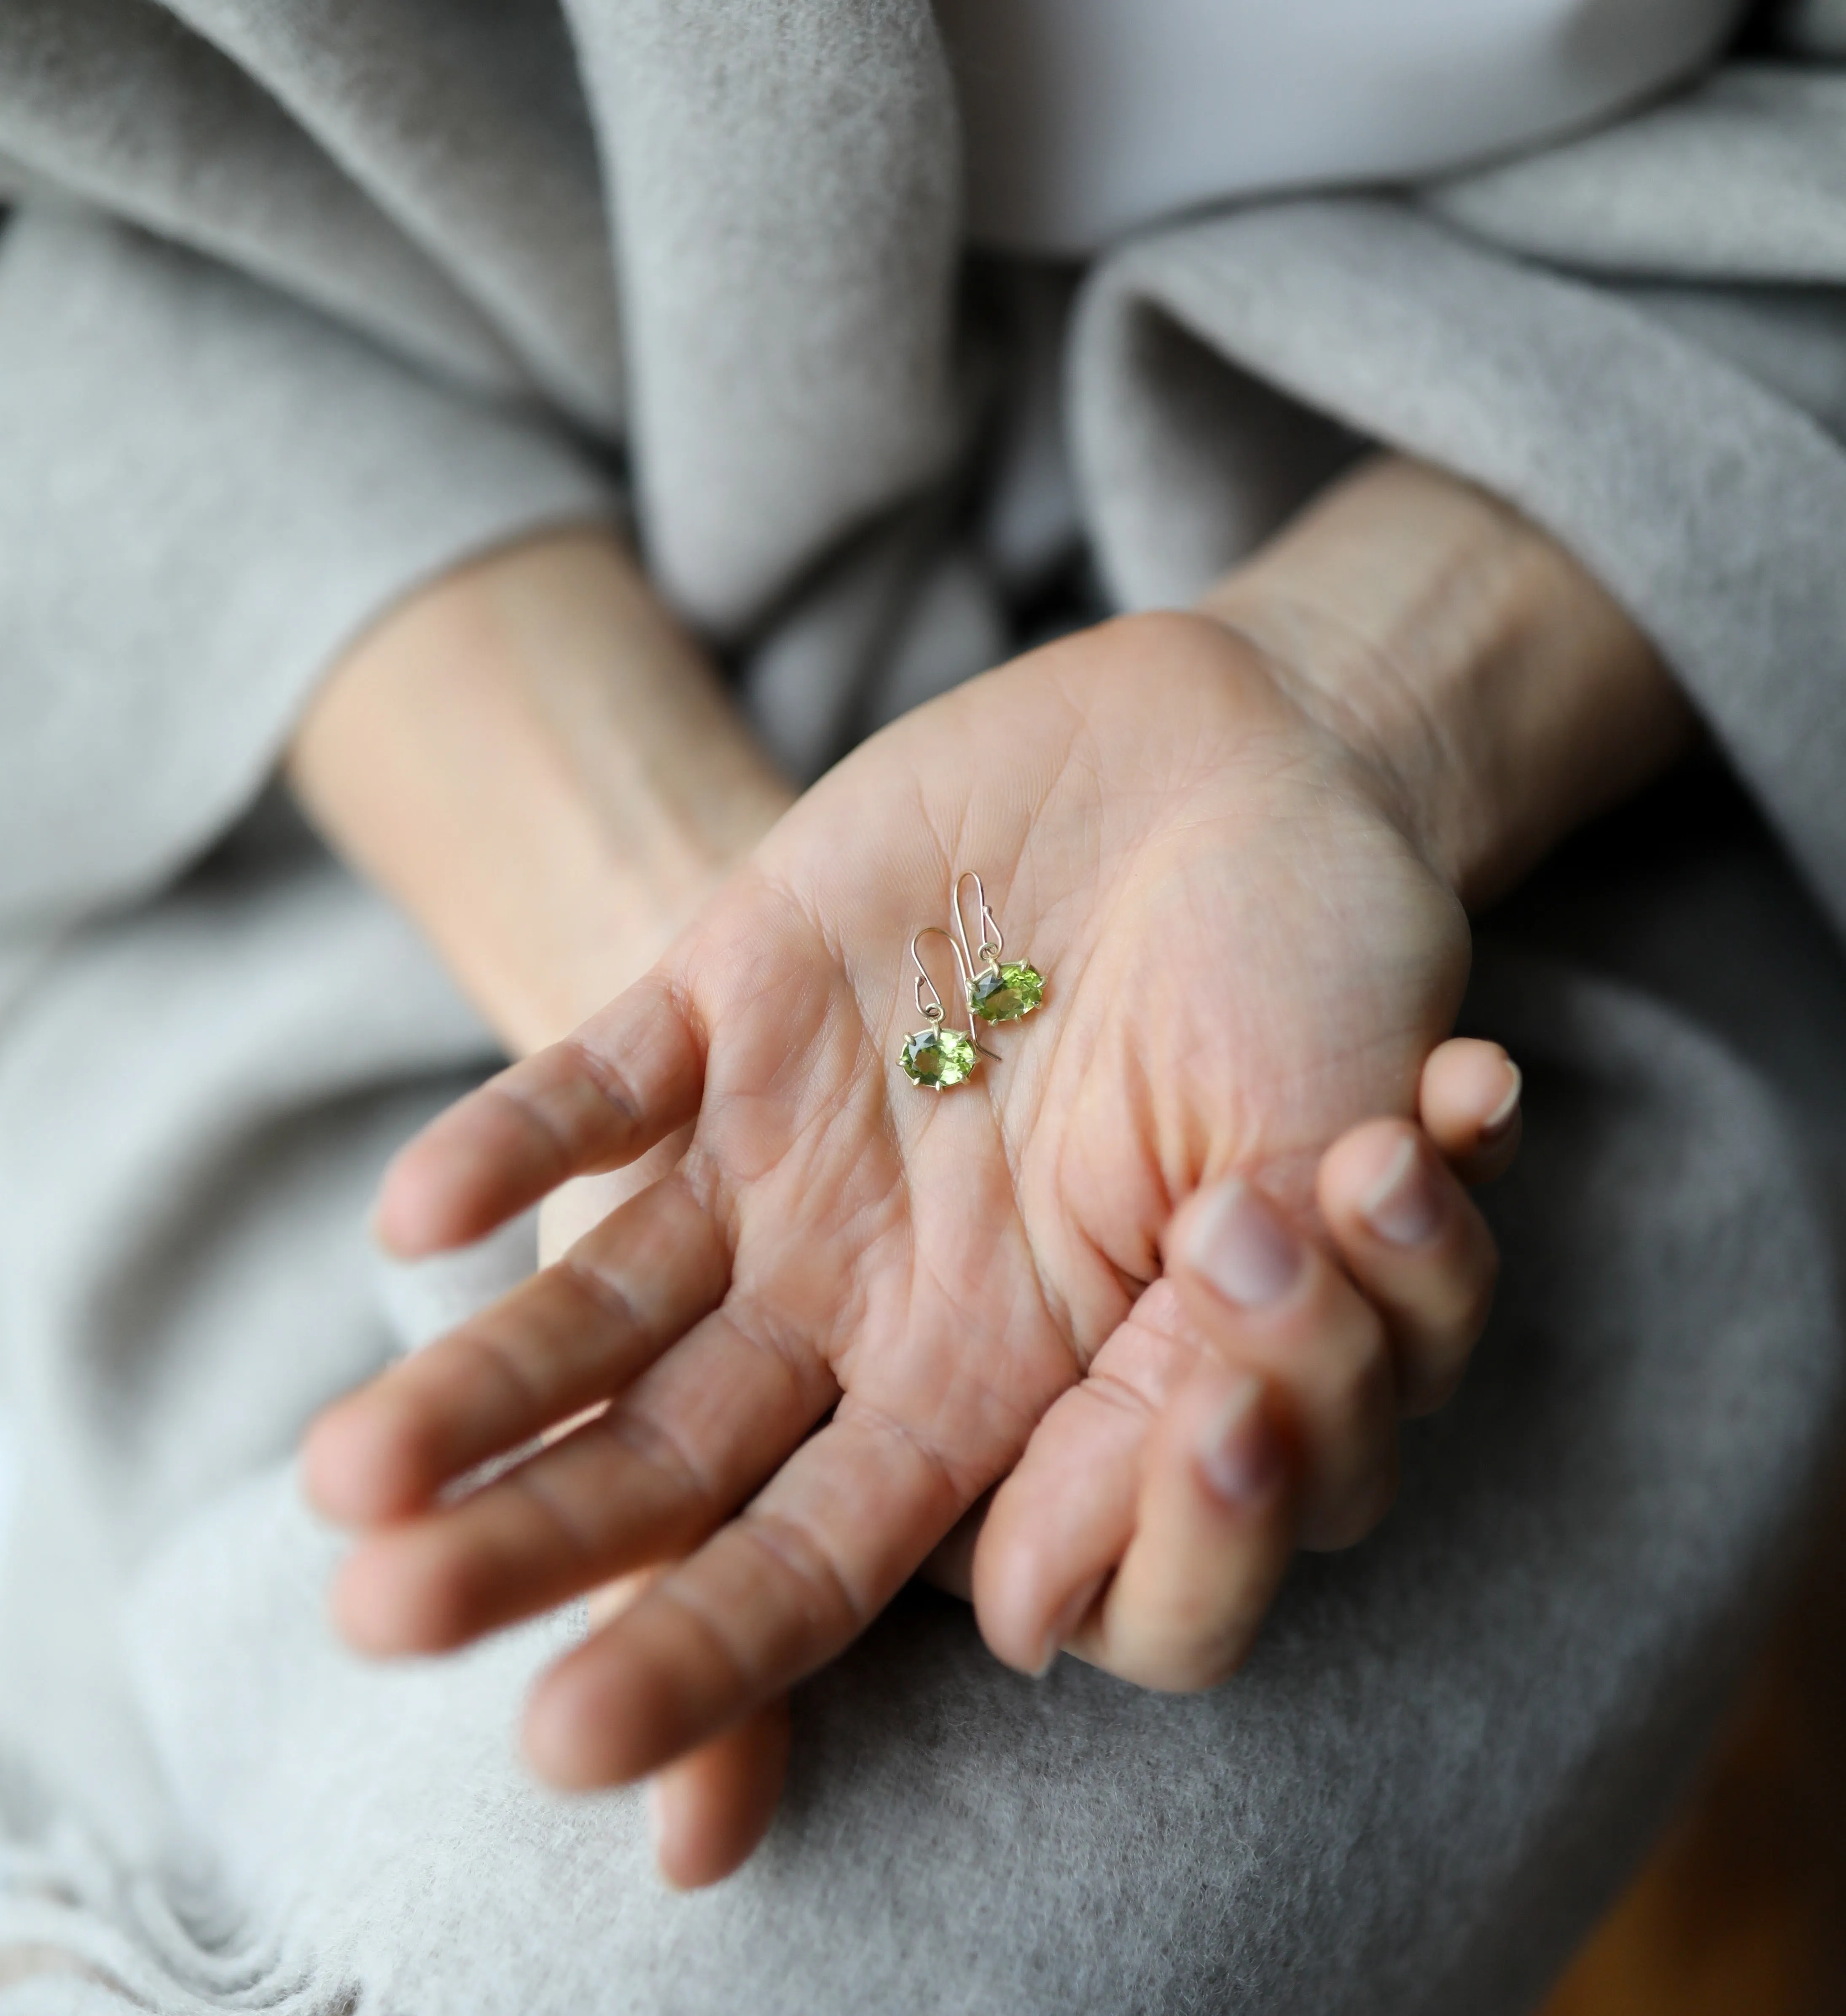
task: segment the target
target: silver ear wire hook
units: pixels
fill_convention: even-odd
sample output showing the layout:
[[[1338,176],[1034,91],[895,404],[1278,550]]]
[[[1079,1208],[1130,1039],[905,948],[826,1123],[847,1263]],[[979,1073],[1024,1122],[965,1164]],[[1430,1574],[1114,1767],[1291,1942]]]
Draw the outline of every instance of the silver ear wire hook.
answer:
[[[987,901],[979,873],[967,869],[957,877],[952,893],[952,907],[967,985],[971,989],[976,976],[991,969],[996,969],[1004,948],[1003,937]],[[968,940],[963,911],[961,892],[963,883],[971,879],[975,884],[981,938],[977,956]]]
[[[1044,977],[1028,960],[1017,959],[1002,964],[1005,941],[977,871],[970,869],[957,874],[952,887],[952,908],[957,949],[971,1014],[990,1024],[1016,1021],[1036,1011],[1043,999]],[[981,938],[977,949],[969,943],[962,894],[963,884],[971,880],[974,884]]]
[[[940,1027],[946,1015],[941,999],[922,960],[917,948],[921,937],[932,934],[944,936],[950,942],[960,980],[969,1038],[980,1053],[996,1062],[999,1057],[981,1042],[972,1006],[972,973],[964,958],[963,949],[951,933],[937,925],[926,925],[915,933],[910,943],[910,954],[916,970],[915,991],[918,1010],[928,1021]],[[924,999],[927,988],[929,999]]]
[[[1038,1010],[1043,997],[1044,977],[1027,960],[1000,965],[1004,941],[977,871],[965,870],[951,884],[952,930],[926,924],[914,933],[909,944],[917,1010],[928,1026],[907,1035],[898,1053],[898,1065],[913,1084],[940,1092],[966,1082],[982,1057],[1002,1060],[979,1039],[979,1025],[1016,1021]],[[949,940],[966,1013],[966,1035],[949,1025],[945,1003],[923,960],[919,941],[933,933]],[[962,899],[962,885],[970,879],[974,883],[981,937],[977,955],[969,942]]]
[[[941,1024],[945,1019],[945,1011],[939,994],[924,965],[917,949],[918,940],[927,932],[941,928],[927,925],[914,934],[910,943],[910,955],[917,972],[914,992],[918,1010],[931,1024]],[[960,951],[958,946],[955,950],[959,970],[961,964]],[[930,999],[925,1000],[926,988]]]
[[[927,1026],[906,1036],[898,1052],[898,1065],[912,1083],[938,1093],[966,1083],[977,1069],[981,1055],[993,1056],[984,1049],[975,1034],[972,1002],[966,1000],[969,1027],[966,1035],[948,1025],[945,1005],[919,950],[920,938],[933,931],[949,939],[966,998],[969,995],[962,952],[952,934],[937,926],[925,926],[913,934],[909,948],[915,971],[914,991],[917,1009]]]

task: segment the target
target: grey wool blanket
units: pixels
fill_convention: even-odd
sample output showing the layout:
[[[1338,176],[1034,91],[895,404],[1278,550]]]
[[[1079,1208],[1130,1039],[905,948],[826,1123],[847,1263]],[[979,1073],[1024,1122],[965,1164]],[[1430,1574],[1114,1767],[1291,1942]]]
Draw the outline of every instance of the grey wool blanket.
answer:
[[[1186,219],[1108,250],[1081,275],[964,255],[953,81],[923,0],[0,0],[0,1394],[23,1471],[0,1593],[0,2016],[268,2009],[324,2016],[1509,2016],[1528,2007],[1632,1865],[1707,1741],[1819,1487],[1841,1398],[1837,1168],[1846,1117],[1846,8],[1782,7],[1703,77],[1600,129],[1427,188],[1267,201]],[[1038,1683],[999,1668],[957,1605],[918,1595],[800,1694],[792,1791],[764,1851],[732,1881],[682,1900],[653,1880],[639,1797],[554,1798],[524,1777],[513,1749],[521,1691],[580,1618],[568,1613],[452,1660],[378,1672],[329,1640],[322,1597],[336,1546],[298,1501],[291,1453],[311,1411],[530,1261],[514,1238],[456,1265],[388,1274],[366,1245],[364,1209],[389,1151],[492,1060],[491,1044],[408,926],[322,851],[269,784],[293,721],[341,646],[417,583],[534,527],[627,513],[664,593],[726,656],[769,746],[811,776],[869,727],[1003,655],[1079,553],[1115,605],[1180,602],[1262,538],[1365,441],[1405,448],[1507,497],[1575,553],[1656,640],[1704,717],[1721,763],[1577,844],[1484,929],[1470,1017],[1528,1066],[1529,1149],[1490,1206],[1508,1261],[1501,1309],[1459,1401],[1409,1437],[1404,1500],[1366,1546],[1300,1566],[1247,1672],[1201,1698],[1149,1696],[1066,1660]]]

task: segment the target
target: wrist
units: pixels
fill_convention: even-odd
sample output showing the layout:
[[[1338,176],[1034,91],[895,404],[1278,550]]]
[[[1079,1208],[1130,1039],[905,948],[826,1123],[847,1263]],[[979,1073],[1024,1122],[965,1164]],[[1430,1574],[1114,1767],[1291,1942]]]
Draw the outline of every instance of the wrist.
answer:
[[[357,642],[331,672],[297,732],[286,767],[298,797],[330,842],[407,910],[507,1047],[522,1053],[556,1039],[646,970],[702,901],[784,810],[791,795],[754,744],[698,651],[659,604],[611,533],[581,529],[546,535],[463,567],[405,599]]]
[[[1299,707],[1349,749],[1387,812],[1437,873],[1472,908],[1505,891],[1574,826],[1627,795],[1675,760],[1693,734],[1691,714],[1646,637],[1603,589],[1557,544],[1515,511],[1455,478],[1398,458],[1380,458],[1358,470],[1202,600],[1201,609],[1245,636]]]

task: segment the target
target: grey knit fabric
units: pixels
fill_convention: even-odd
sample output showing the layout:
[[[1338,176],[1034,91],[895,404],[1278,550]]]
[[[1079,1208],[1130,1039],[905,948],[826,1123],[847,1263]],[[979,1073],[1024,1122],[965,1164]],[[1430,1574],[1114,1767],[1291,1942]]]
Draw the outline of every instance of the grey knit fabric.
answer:
[[[1836,6],[1783,6],[1759,55],[1602,131],[1420,192],[1279,202],[1182,222],[1110,252],[1084,278],[960,265],[953,97],[925,0],[0,0],[0,185],[19,205],[0,244],[0,1382],[21,1474],[0,1592],[0,2016],[150,2008],[710,2016],[858,2010],[1506,2016],[1529,2006],[1637,1856],[1707,1737],[1815,1488],[1839,1402],[1838,1167],[1846,1141],[1846,190]],[[955,1605],[916,1597],[800,1696],[794,1787],[765,1849],[737,1879],[689,1901],[655,1885],[635,1796],[560,1800],[526,1780],[512,1752],[519,1695],[570,1614],[446,1661],[380,1673],[334,1647],[321,1607],[333,1546],[298,1504],[290,1453],[311,1411],[530,1258],[518,1229],[488,1255],[391,1275],[367,1249],[363,1211],[390,1148],[491,1058],[485,1036],[406,925],[329,861],[268,783],[302,700],[344,643],[410,587],[492,542],[634,504],[660,584],[733,657],[752,717],[796,770],[999,654],[1081,536],[1117,601],[1178,600],[1250,549],[1365,440],[1406,447],[1511,498],[1582,557],[1661,645],[1763,819],[1657,807],[1554,866],[1488,931],[1469,1013],[1530,1066],[1530,1150],[1491,1206],[1509,1256],[1502,1306],[1461,1400],[1409,1438],[1405,1502],[1367,1546],[1297,1569],[1249,1672],[1200,1700],[1148,1697],[1067,1661],[1035,1684],[995,1665]]]

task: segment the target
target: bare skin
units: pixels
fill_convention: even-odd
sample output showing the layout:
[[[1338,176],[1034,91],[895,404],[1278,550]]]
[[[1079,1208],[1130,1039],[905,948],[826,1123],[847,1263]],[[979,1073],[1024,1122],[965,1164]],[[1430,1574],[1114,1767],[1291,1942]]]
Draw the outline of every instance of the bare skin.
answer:
[[[758,751],[700,649],[660,605],[617,538],[606,528],[563,530],[488,556],[411,597],[358,641],[326,681],[296,733],[286,766],[295,794],[333,845],[412,916],[509,1051],[521,1055],[557,1039],[646,970],[703,902],[792,803],[793,794]]]
[[[1440,1329],[1454,1357],[1471,1341],[1448,1313],[1465,1303],[1468,1324],[1483,1308],[1495,1263],[1490,1240],[1456,1181],[1488,1182],[1511,1163],[1520,1139],[1520,1075],[1499,1045],[1458,1037],[1439,1045],[1424,1067],[1420,1089],[1421,1126],[1392,1120],[1362,1124],[1327,1151],[1317,1186],[1333,1247],[1355,1280],[1384,1280],[1394,1305],[1427,1336]],[[1227,1390],[1205,1357],[1188,1392],[1168,1408],[1143,1450],[1139,1495],[1132,1513],[1135,1569],[1117,1573],[1107,1602],[1074,1625],[1052,1627],[1063,1650],[1123,1674],[1157,1664],[1168,1685],[1207,1684],[1234,1669],[1259,1619],[1244,1614],[1251,1585],[1266,1578],[1260,1536],[1277,1507],[1223,1494],[1221,1466],[1204,1458],[1221,1442]],[[662,1874],[687,1889],[720,1880],[746,1859],[774,1817],[789,1750],[786,1697],[653,1776],[650,1791]],[[1381,1186],[1412,1157],[1435,1193],[1435,1229],[1410,1246],[1381,1237],[1370,1222]],[[986,1513],[978,1504],[931,1554],[919,1572],[940,1588],[972,1601],[974,1558]],[[591,1597],[591,1622],[599,1625],[621,1611],[653,1579],[643,1572]],[[1095,1501],[1086,1487],[1069,1494],[1084,1525]],[[1059,1488],[1055,1440],[1046,1440],[1047,1483]],[[1171,1307],[1185,1350],[1197,1354],[1198,1341]],[[1297,1311],[1294,1328],[1312,1327],[1315,1310]],[[1116,1400],[1138,1404],[1126,1387]]]
[[[1509,1152],[1517,1082],[1491,1046],[1441,1047],[1466,972],[1462,901],[1504,883],[1575,823],[1670,761],[1690,728],[1646,643],[1569,559],[1511,513],[1434,473],[1388,462],[1366,470],[1193,615],[1130,619],[1062,643],[963,689],[873,740],[783,819],[638,988],[447,1116],[399,1159],[380,1219],[398,1250],[423,1252],[472,1237],[571,1176],[634,1165],[641,1187],[518,1295],[326,1417],[308,1446],[308,1487],[326,1511],[369,1531],[337,1592],[342,1627],[373,1651],[437,1650],[638,1569],[655,1579],[536,1690],[527,1748],[556,1783],[599,1785],[662,1772],[663,1861],[679,1881],[711,1880],[747,1852],[774,1802],[783,1691],[842,1647],[996,1485],[972,1561],[977,1615],[997,1653],[1033,1671],[1062,1643],[1150,1685],[1210,1685],[1242,1658],[1293,1546],[1357,1539],[1389,1503],[1398,1412],[1437,1403],[1459,1376],[1484,1312],[1492,1247],[1441,1152],[1473,1174]],[[960,1093],[918,1093],[891,1066],[909,1012],[901,950],[964,865],[980,866],[1014,942],[1050,976],[1047,1005]],[[441,1485],[486,1456],[606,1402],[602,1415],[466,1503],[437,1509]]]

